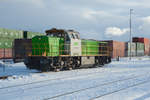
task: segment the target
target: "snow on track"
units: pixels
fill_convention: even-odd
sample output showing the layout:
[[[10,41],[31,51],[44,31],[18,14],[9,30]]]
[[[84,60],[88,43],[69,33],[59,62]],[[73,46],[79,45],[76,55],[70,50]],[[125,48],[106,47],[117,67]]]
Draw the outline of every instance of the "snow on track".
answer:
[[[150,76],[149,74],[147,78],[145,78],[146,74],[145,73],[143,77],[143,75],[139,76],[137,76],[125,79],[119,80],[114,81],[102,84],[96,85],[92,87],[85,88],[78,90],[62,94],[48,98],[47,98],[43,100],[48,100],[52,99],[55,100],[53,99],[60,100],[58,99],[63,100],[69,100],[70,98],[74,99],[75,98],[78,100],[82,100],[84,96],[84,99],[87,100],[91,100],[89,99],[93,100],[97,98],[103,97],[103,96],[111,94],[115,92],[117,92],[130,87],[137,85],[142,84],[146,82],[150,82]],[[92,91],[97,91],[101,90],[101,95],[99,91],[99,93],[100,95],[97,94],[97,97],[96,94],[94,93],[97,93]],[[115,87],[114,85],[121,85],[119,86],[122,88],[116,88],[115,90],[114,86]],[[138,80],[139,80],[142,82],[134,82]],[[110,88],[112,90],[110,90],[106,88]],[[128,84],[127,85],[126,87],[124,84]],[[121,86],[122,84],[123,84],[123,86]],[[124,88],[122,87],[125,86]],[[82,95],[84,94],[85,96]],[[94,97],[91,96],[93,95]],[[85,93],[82,93],[83,92]],[[92,94],[93,93],[95,94]],[[86,96],[87,95],[89,96]]]
[[[23,74],[25,73],[16,74],[14,73],[12,79],[11,77],[5,80],[0,80],[0,100],[46,100],[50,99],[55,100],[91,100],[95,99],[102,100],[137,100],[144,100],[144,98],[148,98],[149,97],[150,89],[149,84],[150,86],[150,58],[146,57],[142,58],[143,57],[139,58],[135,58],[130,61],[126,58],[121,59],[119,62],[115,61],[101,68],[81,69],[69,71],[56,72],[40,73],[36,73],[27,71],[28,73]],[[17,68],[18,67],[14,63],[13,67]],[[21,68],[25,71],[26,71],[23,67]],[[146,92],[143,91],[146,90]],[[22,66],[24,65],[19,65]]]

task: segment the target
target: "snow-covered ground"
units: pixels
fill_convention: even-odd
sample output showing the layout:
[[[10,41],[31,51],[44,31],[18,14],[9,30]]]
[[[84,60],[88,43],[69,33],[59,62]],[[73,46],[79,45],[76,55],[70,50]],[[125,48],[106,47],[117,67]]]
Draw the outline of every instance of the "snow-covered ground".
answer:
[[[70,71],[52,72],[42,73],[38,73],[38,71],[34,70],[28,70],[23,63],[14,64],[4,64],[0,61],[0,76],[5,76],[9,75],[10,77],[9,78],[4,80],[0,80],[0,100],[150,100],[150,58],[148,57],[142,57],[138,58],[132,58],[131,62],[128,58],[123,58],[119,61],[115,61],[115,60],[110,64],[106,65],[103,67],[87,69],[79,69]],[[3,72],[3,66],[5,65],[5,72]]]
[[[29,75],[30,73],[37,72],[36,70],[27,70],[24,64],[25,63],[18,63],[14,64],[12,63],[8,63],[4,64],[1,60],[0,62],[0,77],[3,76],[10,76],[15,75],[13,76],[17,75],[16,76],[20,75],[18,76],[23,75]]]

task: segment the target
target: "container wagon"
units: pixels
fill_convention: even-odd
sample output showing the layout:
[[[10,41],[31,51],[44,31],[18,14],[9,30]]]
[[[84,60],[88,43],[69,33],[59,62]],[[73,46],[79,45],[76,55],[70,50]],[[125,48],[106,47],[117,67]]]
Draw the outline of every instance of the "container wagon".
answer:
[[[32,38],[32,55],[30,55],[26,58],[24,62],[29,69],[36,69],[42,71],[48,71],[53,70],[55,71],[67,69],[73,69],[85,67],[95,67],[95,66],[111,62],[111,57],[109,51],[108,52],[102,51],[101,52],[98,50],[108,50],[109,47],[105,41],[105,45],[102,46],[104,47],[98,47],[103,44],[99,42],[100,41],[80,39],[79,33],[75,31],[71,30],[53,29],[46,31],[47,35],[43,36],[36,36]]]

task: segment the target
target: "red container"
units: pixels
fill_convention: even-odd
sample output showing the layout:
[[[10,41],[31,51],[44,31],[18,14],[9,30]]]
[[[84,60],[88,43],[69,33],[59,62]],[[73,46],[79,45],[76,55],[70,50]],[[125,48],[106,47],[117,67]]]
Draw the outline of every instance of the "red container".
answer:
[[[125,42],[113,41],[114,40],[109,40],[104,42],[108,42],[109,43],[110,51],[112,58],[117,58],[119,56],[120,57],[124,57],[125,55]]]
[[[0,59],[12,59],[12,48],[0,48]]]
[[[150,51],[150,40],[148,38],[140,37],[133,37],[133,42],[137,42],[144,43],[145,48],[144,51],[145,55],[149,55]]]
[[[140,42],[139,37],[133,37],[132,40],[134,42],[139,42],[139,40]]]

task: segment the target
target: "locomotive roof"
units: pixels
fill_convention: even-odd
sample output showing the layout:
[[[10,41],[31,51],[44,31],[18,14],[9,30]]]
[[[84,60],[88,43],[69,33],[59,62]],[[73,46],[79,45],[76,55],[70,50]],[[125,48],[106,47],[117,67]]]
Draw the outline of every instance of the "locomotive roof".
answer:
[[[69,30],[59,29],[53,28],[49,30],[44,31],[48,34],[49,33],[59,33],[63,34],[64,32],[64,35],[67,31],[67,33],[74,32],[79,34],[80,33],[73,30]]]
[[[52,28],[54,29],[47,30],[44,32],[49,33],[65,33],[65,30],[61,29],[60,29]]]

